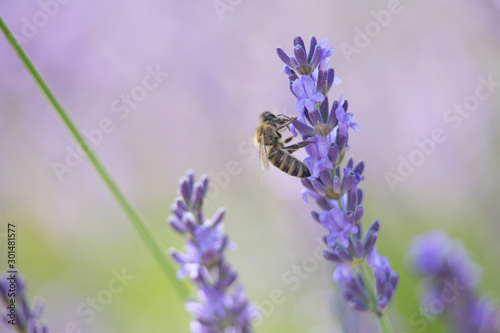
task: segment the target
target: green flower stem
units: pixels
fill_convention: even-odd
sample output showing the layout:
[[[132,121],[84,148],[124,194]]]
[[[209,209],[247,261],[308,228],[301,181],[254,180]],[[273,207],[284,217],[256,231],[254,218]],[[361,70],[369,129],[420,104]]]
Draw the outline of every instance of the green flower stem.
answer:
[[[377,299],[375,287],[372,274],[370,274],[366,260],[364,260],[359,266],[360,273],[368,291],[370,299],[370,309],[373,311],[377,311]],[[391,324],[385,312],[379,313],[376,313],[378,319],[381,332],[386,333],[391,333],[393,332]]]
[[[145,220],[136,209],[119,187],[97,155],[86,142],[80,132],[62,107],[45,82],[8,27],[0,16],[0,27],[10,44],[47,99],[72,135],[81,146],[100,175],[128,217],[134,227],[152,254],[160,265],[168,280],[184,302],[189,293],[187,287],[175,277],[175,270],[172,263],[148,226]]]

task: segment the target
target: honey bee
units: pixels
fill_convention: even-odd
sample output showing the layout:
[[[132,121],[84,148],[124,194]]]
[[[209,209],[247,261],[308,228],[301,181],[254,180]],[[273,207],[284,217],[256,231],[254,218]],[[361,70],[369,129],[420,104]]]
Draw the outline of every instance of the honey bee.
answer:
[[[277,116],[270,112],[266,111],[260,115],[261,122],[256,129],[255,136],[255,141],[259,148],[259,157],[262,167],[267,170],[269,169],[269,161],[276,167],[292,176],[303,178],[312,176],[306,164],[291,155],[295,151],[306,146],[311,142],[302,142],[288,146],[283,145],[293,140],[293,136],[281,142],[282,135],[280,132],[296,119],[295,117],[291,118],[281,115]]]

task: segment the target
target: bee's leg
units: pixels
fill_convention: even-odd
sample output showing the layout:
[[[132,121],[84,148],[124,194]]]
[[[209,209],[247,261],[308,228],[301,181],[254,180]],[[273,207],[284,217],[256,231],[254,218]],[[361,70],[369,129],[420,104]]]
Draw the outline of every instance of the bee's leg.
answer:
[[[303,141],[304,142],[299,142],[299,143],[284,147],[282,148],[288,151],[290,153],[292,153],[299,149],[304,147],[313,142],[309,142]]]
[[[280,125],[276,127],[276,130],[280,130],[284,128],[285,127],[289,129],[289,126],[288,125],[293,122],[296,118],[297,117],[292,117],[294,118],[291,118],[285,122]]]
[[[284,143],[287,143],[291,141],[294,137],[292,136],[284,140]]]

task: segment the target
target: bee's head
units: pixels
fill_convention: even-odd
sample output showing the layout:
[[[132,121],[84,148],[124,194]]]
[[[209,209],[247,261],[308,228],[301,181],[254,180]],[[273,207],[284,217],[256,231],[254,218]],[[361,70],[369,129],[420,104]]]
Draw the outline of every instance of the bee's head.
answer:
[[[268,111],[266,111],[261,114],[261,120],[262,122],[267,121],[272,121],[276,119],[277,117],[272,113]]]

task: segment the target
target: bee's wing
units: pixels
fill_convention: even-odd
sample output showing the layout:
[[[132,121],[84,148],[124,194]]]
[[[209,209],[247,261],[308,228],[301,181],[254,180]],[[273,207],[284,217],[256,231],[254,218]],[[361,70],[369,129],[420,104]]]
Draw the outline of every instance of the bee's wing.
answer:
[[[269,170],[269,161],[267,155],[267,148],[265,144],[265,139],[263,131],[262,130],[260,135],[261,135],[259,147],[259,158],[261,165],[261,169]]]
[[[265,139],[264,134],[262,129],[260,135],[259,153],[260,171],[261,186],[263,183],[262,169],[269,170],[269,161],[267,155],[267,149],[265,143]]]

